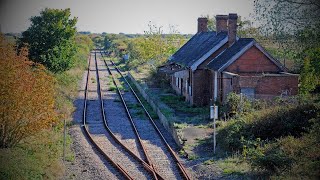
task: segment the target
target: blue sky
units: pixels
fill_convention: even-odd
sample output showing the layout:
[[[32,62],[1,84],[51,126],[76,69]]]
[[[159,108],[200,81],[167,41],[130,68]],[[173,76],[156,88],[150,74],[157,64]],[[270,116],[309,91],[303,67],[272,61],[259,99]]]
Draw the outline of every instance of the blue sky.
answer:
[[[149,21],[158,26],[162,26],[165,33],[169,33],[169,25],[174,25],[180,33],[195,34],[197,26],[197,18],[203,15],[210,15],[236,13],[244,18],[251,19],[249,16],[253,11],[253,0],[0,0],[0,23],[2,32],[21,32],[27,29],[30,24],[29,17],[39,15],[40,11],[47,7],[50,8],[57,8],[61,9],[70,8],[72,15],[78,17],[77,27],[78,31],[88,31],[100,33],[102,32],[113,33],[143,33],[143,31],[148,29],[148,25]]]

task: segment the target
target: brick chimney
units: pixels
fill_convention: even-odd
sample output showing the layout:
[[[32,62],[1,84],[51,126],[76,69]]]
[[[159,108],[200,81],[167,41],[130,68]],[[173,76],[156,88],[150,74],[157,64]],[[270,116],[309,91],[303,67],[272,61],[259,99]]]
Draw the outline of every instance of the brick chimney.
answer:
[[[229,48],[236,40],[237,30],[237,21],[238,17],[237,14],[233,13],[231,13],[229,14],[228,23],[228,44]]]
[[[227,32],[228,30],[228,26],[227,28],[228,22],[228,15],[216,15],[216,32],[218,33],[222,31]]]
[[[197,33],[203,32],[207,32],[208,31],[207,22],[208,24],[208,19],[203,17],[199,18],[198,19],[198,32]]]

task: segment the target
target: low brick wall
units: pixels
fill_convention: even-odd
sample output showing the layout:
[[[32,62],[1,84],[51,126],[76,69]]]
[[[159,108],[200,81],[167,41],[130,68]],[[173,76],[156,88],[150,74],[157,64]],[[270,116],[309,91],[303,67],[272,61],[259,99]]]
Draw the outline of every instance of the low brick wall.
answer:
[[[275,74],[270,74],[270,75],[253,76],[240,76],[239,81],[239,87],[243,87],[254,88],[256,96],[257,95],[259,95],[255,98],[260,98],[269,97],[267,98],[272,97],[284,95],[289,96],[298,94],[298,75]]]
[[[153,109],[157,114],[159,118],[161,123],[167,131],[171,134],[177,145],[181,148],[182,146],[179,140],[176,129],[173,126],[173,121],[164,116],[157,104],[152,100],[146,92],[146,87],[142,87],[134,78],[129,72],[127,75],[127,76],[133,83],[137,88],[140,93],[146,101],[150,104]]]

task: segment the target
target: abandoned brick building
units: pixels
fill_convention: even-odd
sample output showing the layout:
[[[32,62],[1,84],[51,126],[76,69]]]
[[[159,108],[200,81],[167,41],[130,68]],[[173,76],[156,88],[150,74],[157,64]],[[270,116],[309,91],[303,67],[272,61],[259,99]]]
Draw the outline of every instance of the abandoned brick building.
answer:
[[[227,15],[216,15],[216,32],[208,32],[207,23],[207,18],[198,18],[198,32],[184,45],[174,54],[169,58],[167,68],[170,72],[172,88],[179,94],[185,96],[187,101],[195,105],[207,105],[211,100],[225,102],[227,95],[231,92],[242,93],[253,98],[270,98],[282,95],[295,95],[298,91],[298,76],[294,74],[288,73],[286,68],[277,60],[270,55],[263,47],[252,38],[241,38],[237,37],[237,14],[231,14]]]

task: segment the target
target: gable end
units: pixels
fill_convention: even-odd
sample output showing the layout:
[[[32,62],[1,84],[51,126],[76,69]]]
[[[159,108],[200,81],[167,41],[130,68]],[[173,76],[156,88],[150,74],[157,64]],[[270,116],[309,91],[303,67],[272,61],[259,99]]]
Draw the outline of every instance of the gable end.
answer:
[[[243,54],[254,45],[254,41],[250,43],[242,49],[237,53],[230,59],[229,59],[227,63],[221,66],[218,70],[218,72],[220,72],[227,68],[230,65],[235,61]]]
[[[266,56],[268,60],[272,62],[272,64],[273,64],[278,67],[280,71],[282,71],[286,72],[287,70],[287,69],[283,67],[283,66],[279,61],[275,59],[261,46],[255,41],[252,42],[246,46],[240,51],[236,54],[225,64],[218,69],[219,73],[220,72],[226,69],[238,59],[250,49],[250,48],[255,47],[264,55]]]

